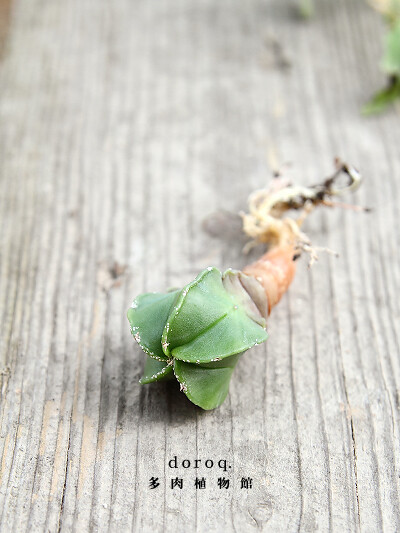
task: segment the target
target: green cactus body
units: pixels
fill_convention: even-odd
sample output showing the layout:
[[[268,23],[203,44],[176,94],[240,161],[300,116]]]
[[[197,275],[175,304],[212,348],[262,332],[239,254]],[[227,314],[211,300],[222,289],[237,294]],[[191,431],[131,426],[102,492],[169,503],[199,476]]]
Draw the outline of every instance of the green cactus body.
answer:
[[[182,289],[164,293],[148,293],[138,296],[128,311],[128,318],[133,336],[147,355],[142,384],[176,378],[180,384],[181,389],[192,402],[204,409],[212,409],[222,404],[229,390],[229,383],[234,369],[241,355],[252,346],[264,342],[267,338],[265,319],[268,307],[265,294],[259,282],[239,271],[227,270],[223,275],[217,268],[209,267],[200,273],[195,280]]]

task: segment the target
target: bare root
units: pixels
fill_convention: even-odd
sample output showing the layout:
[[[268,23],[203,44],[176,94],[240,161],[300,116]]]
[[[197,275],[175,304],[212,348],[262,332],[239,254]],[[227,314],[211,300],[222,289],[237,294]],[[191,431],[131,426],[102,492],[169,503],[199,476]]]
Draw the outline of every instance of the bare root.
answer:
[[[321,183],[307,187],[293,185],[279,175],[274,179],[269,188],[256,191],[249,197],[249,214],[241,213],[244,232],[253,239],[245,247],[245,253],[258,243],[268,243],[271,247],[283,245],[290,245],[300,252],[305,252],[309,254],[309,267],[318,259],[317,251],[324,251],[336,255],[334,251],[324,248],[313,246],[308,236],[300,229],[304,221],[316,206],[351,208],[355,210],[368,210],[362,207],[331,201],[331,197],[340,196],[348,192],[356,190],[361,184],[362,178],[360,174],[355,168],[336,159],[335,163],[336,169],[335,173]],[[293,210],[299,212],[297,218],[285,216],[287,212]]]

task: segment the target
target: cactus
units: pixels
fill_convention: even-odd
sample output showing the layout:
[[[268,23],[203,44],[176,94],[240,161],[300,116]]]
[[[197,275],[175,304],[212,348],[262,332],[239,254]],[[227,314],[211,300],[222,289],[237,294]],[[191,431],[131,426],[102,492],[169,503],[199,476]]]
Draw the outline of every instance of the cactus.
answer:
[[[243,216],[243,230],[257,242],[268,243],[271,249],[254,263],[248,266],[242,271],[228,270],[222,273],[216,268],[208,267],[199,274],[196,279],[181,289],[160,293],[146,293],[137,297],[128,311],[128,318],[133,336],[147,356],[141,384],[174,379],[180,383],[180,389],[192,403],[206,410],[214,409],[223,403],[228,393],[230,380],[236,364],[245,351],[267,339],[266,318],[288,288],[294,276],[296,268],[295,262],[302,252],[310,254],[310,266],[317,258],[316,250],[305,233],[299,230],[307,214],[318,205],[358,208],[334,203],[329,198],[356,189],[361,182],[361,176],[355,169],[336,160],[336,173],[319,184],[309,187],[292,186],[277,178],[269,189],[258,191],[250,197],[249,214]],[[297,220],[283,216],[288,210],[301,210]],[[348,181],[343,185],[343,173]]]
[[[176,378],[180,384],[180,388],[193,403],[207,410],[217,407],[223,402],[228,392],[230,380],[234,369],[241,355],[249,348],[265,341],[267,337],[265,316],[262,314],[267,307],[265,294],[259,282],[239,271],[228,270],[222,274],[217,268],[209,267],[200,273],[195,280],[179,290],[164,293],[149,293],[138,296],[128,311],[128,317],[133,335],[147,356],[143,377],[139,380],[143,384]]]

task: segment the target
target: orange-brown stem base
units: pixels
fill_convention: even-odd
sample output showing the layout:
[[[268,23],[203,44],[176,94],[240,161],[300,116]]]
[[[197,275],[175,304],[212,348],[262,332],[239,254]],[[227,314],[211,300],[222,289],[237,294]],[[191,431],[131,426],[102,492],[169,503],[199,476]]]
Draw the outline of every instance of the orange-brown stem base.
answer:
[[[278,303],[282,296],[287,290],[294,277],[296,269],[295,259],[299,256],[296,250],[293,246],[287,245],[281,245],[273,248],[255,262],[245,267],[242,271],[246,274],[255,277],[262,285],[265,291],[268,301],[268,315],[271,311],[272,307]]]

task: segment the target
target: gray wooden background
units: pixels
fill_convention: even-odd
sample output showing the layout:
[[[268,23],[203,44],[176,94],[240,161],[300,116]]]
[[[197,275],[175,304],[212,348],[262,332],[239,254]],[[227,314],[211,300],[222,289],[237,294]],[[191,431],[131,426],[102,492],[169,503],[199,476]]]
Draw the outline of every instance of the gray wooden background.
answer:
[[[398,110],[368,120],[360,115],[361,105],[385,82],[379,70],[383,30],[381,18],[362,0],[318,1],[315,17],[307,23],[295,17],[294,2],[278,0],[1,0],[0,131],[1,211],[0,310],[1,323],[0,512],[1,532],[93,532],[330,531],[396,532],[400,530],[400,487],[399,226],[400,124]],[[207,265],[242,268],[249,260],[241,253],[244,241],[233,213],[245,208],[248,193],[267,184],[273,170],[291,162],[290,172],[299,182],[312,183],[330,174],[336,154],[358,167],[366,178],[363,187],[350,200],[375,209],[370,215],[332,209],[313,214],[305,225],[314,242],[338,250],[340,258],[323,255],[310,272],[304,258],[292,287],[269,319],[269,342],[248,352],[237,366],[226,403],[214,412],[204,412],[192,405],[174,385],[139,386],[143,357],[129,331],[126,312],[136,294],[185,284]],[[191,468],[170,469],[167,463],[173,458],[191,460]],[[206,489],[194,489],[194,477],[206,477]],[[171,489],[171,478],[183,478],[183,489]],[[241,478],[252,478],[252,489],[240,489]],[[219,477],[229,478],[229,488],[218,488]],[[225,473],[216,463],[222,458],[231,466]],[[158,478],[159,487],[149,489],[150,477]],[[205,468],[206,459],[214,460],[213,468]]]

